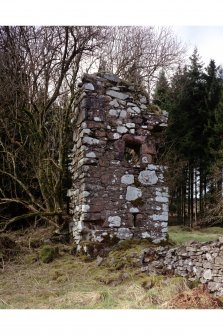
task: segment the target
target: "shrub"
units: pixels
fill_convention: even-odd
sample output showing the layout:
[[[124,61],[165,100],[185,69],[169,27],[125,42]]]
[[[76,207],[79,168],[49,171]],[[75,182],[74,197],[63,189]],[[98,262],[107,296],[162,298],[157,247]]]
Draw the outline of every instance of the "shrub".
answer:
[[[47,245],[43,246],[43,247],[40,252],[40,258],[43,263],[49,263],[51,262],[58,256],[59,252],[58,247],[54,247]]]

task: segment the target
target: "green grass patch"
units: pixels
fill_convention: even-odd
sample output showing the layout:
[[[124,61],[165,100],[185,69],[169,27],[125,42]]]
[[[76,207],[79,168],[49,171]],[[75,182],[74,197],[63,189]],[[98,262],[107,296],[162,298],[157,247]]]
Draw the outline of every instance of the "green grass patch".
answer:
[[[197,230],[189,230],[183,226],[170,226],[168,230],[168,232],[170,240],[177,244],[183,244],[187,242],[194,241],[202,242],[206,242],[218,239],[218,237],[223,235],[223,228],[219,227],[213,227],[205,228]]]

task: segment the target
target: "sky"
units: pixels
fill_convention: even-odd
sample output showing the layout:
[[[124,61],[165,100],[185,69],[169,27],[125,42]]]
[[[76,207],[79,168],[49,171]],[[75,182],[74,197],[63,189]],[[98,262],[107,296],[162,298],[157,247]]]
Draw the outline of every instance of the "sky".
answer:
[[[198,47],[198,52],[201,57],[201,59],[206,65],[209,63],[210,59],[214,59],[217,65],[223,66],[223,26],[197,26],[190,25],[186,26],[173,26],[172,28],[174,32],[182,42],[186,44],[188,49],[188,55],[192,54],[195,47]]]
[[[173,30],[182,41],[188,45],[188,55],[191,55],[195,46],[196,46],[201,57],[205,64],[209,63],[211,57],[215,60],[217,65],[223,65],[223,37],[222,0],[212,0],[211,2],[202,0],[189,0],[185,1],[181,0],[114,0],[110,1],[98,0],[60,0],[38,0],[38,4],[27,0],[8,0],[1,3],[0,20],[0,25],[60,25],[144,25],[173,26]]]

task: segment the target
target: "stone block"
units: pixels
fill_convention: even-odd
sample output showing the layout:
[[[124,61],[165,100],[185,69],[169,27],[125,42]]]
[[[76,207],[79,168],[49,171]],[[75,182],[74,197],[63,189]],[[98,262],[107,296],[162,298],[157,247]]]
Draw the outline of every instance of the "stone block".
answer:
[[[122,100],[126,100],[129,96],[128,94],[123,93],[112,90],[107,90],[106,93],[108,95],[115,98]]]
[[[128,185],[130,185],[134,183],[134,175],[130,174],[126,174],[122,176],[121,179],[121,183]]]
[[[91,145],[95,145],[96,143],[96,145],[100,143],[100,141],[98,139],[87,136],[85,136],[82,141],[83,144]]]
[[[153,185],[157,183],[158,179],[157,175],[156,175],[155,171],[145,170],[146,171],[141,171],[139,174],[139,175],[138,179],[141,184],[146,185]]]
[[[130,201],[135,200],[141,197],[142,196],[142,192],[141,189],[131,186],[129,186],[127,187],[126,200]]]
[[[221,265],[219,266],[223,265],[223,257],[219,257],[219,256],[215,258],[214,263],[217,265]]]
[[[133,234],[129,228],[119,228],[116,234],[117,237],[122,240],[131,239],[133,235]]]
[[[118,126],[117,128],[117,132],[121,134],[127,133],[128,131],[128,129],[124,126]]]
[[[108,217],[109,227],[120,227],[121,223],[121,218],[118,216],[110,216]]]
[[[94,85],[90,83],[87,83],[83,85],[83,88],[88,91],[94,91]]]
[[[108,103],[110,104],[108,105],[115,107],[119,107],[119,104],[116,99],[114,99]]]

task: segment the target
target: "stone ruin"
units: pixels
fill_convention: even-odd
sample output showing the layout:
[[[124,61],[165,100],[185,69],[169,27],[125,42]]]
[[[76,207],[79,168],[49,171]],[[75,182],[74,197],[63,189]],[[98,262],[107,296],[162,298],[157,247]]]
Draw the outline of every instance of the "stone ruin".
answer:
[[[73,121],[74,127],[73,146],[70,168],[72,176],[72,188],[67,192],[70,199],[70,212],[73,218],[70,224],[70,229],[77,244],[81,241],[91,241],[100,242],[109,240],[140,239],[148,239],[155,243],[166,240],[168,228],[168,189],[165,183],[164,176],[165,167],[157,164],[157,150],[163,130],[167,127],[168,113],[154,107],[154,111],[142,89],[138,89],[132,85],[120,80],[117,76],[108,74],[98,74],[96,75],[84,75],[80,88],[80,94]]]

